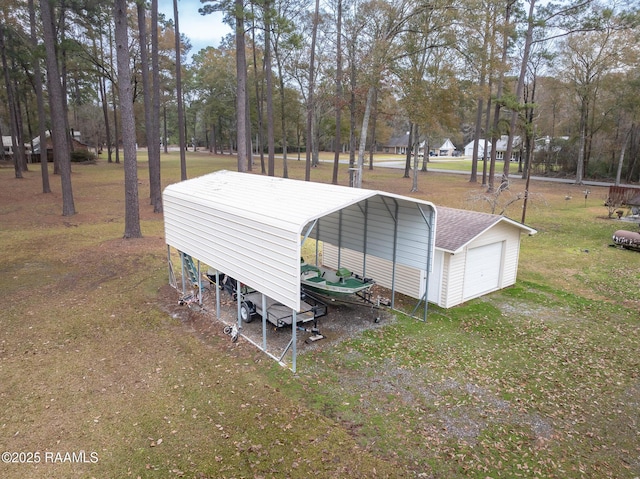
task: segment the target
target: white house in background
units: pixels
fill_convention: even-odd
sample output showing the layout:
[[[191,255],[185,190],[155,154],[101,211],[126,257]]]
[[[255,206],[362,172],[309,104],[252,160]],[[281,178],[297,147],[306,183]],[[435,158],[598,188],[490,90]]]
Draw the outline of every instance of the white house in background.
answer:
[[[496,160],[503,160],[507,147],[508,136],[503,134],[496,144]],[[520,136],[514,136],[513,140],[511,161],[519,161],[521,145],[522,141]],[[485,140],[480,138],[478,146],[478,158],[481,159],[485,156],[484,153]],[[473,155],[473,141],[465,145],[464,152],[465,156],[472,157]],[[487,148],[486,157],[489,158],[491,153],[491,140],[487,139]]]
[[[420,157],[424,156],[425,151],[425,147],[429,145],[429,152],[430,156],[453,156],[456,148],[449,138],[447,138],[442,143],[438,142],[431,142],[427,145],[425,140],[420,141],[418,145],[418,154]],[[394,137],[387,141],[382,148],[383,153],[390,153],[406,155],[408,149],[408,132],[407,134]]]
[[[431,156],[452,156],[456,148],[449,138],[446,138],[441,144],[436,142],[433,143],[430,148],[430,152],[429,152]]]
[[[7,157],[12,157],[13,155],[12,137],[10,136],[2,136],[2,141],[4,149],[3,156],[4,157],[9,156]]]
[[[436,240],[432,272],[427,275],[426,271],[397,265],[395,275],[395,291],[416,298],[424,297],[428,276],[428,301],[444,308],[452,307],[469,300],[515,284],[517,275],[521,234],[534,235],[536,230],[503,216],[437,206],[437,217]],[[362,254],[325,244],[323,248],[323,261],[325,265],[335,268],[339,266],[345,267],[358,274],[373,278],[380,285],[390,289],[392,270],[390,262],[367,256],[365,263]],[[364,263],[367,271],[361,271]]]

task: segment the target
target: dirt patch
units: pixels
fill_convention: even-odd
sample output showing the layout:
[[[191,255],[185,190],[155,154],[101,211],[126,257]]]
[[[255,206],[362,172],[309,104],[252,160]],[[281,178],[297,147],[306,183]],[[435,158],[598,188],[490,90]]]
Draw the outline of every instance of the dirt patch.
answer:
[[[390,311],[361,302],[354,301],[354,304],[334,302],[327,304],[327,314],[317,319],[316,324],[312,321],[299,325],[296,334],[296,350],[298,355],[323,349],[355,336],[366,330],[380,327],[395,321],[395,317]],[[214,336],[219,337],[225,336],[223,332],[225,326],[237,325],[237,304],[229,294],[223,291],[220,294],[220,316],[217,315],[216,298],[216,288],[207,289],[203,296],[202,307],[197,303],[182,302],[182,293],[167,284],[159,293],[159,300],[164,311],[180,321],[201,339],[206,340]],[[292,330],[290,326],[276,327],[267,321],[263,337],[263,321],[259,315],[248,323],[243,321],[238,344],[246,343],[246,350],[256,349],[262,353],[266,340],[266,353],[273,358],[291,366],[292,358]],[[231,336],[226,336],[230,342]],[[319,334],[322,338],[316,339]]]

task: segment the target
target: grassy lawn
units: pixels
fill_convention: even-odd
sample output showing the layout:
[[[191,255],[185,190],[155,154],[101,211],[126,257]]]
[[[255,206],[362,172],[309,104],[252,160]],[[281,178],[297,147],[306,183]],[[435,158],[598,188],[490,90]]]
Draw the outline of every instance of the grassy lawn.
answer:
[[[613,231],[634,226],[605,218],[605,188],[592,187],[586,201],[580,186],[532,183],[526,223],[539,233],[523,239],[517,285],[449,310],[431,307],[427,324],[398,313],[389,323],[335,344],[298,355],[298,375],[282,368],[246,342],[230,343],[214,320],[208,330],[195,329],[189,315],[175,314],[176,298],[166,297],[167,270],[162,218],[148,206],[148,171],[141,156],[139,175],[143,239],[123,240],[124,202],[122,164],[73,165],[73,185],[78,215],[62,218],[58,177],[52,177],[53,194],[43,195],[37,167],[17,181],[11,168],[0,168],[0,286],[2,305],[0,319],[0,452],[39,452],[39,462],[27,464],[0,463],[0,477],[193,478],[289,477],[560,478],[635,478],[640,476],[640,254],[609,247]],[[428,172],[419,176],[419,191],[412,194],[440,205],[487,210],[480,185],[469,184],[467,176]],[[403,178],[401,170],[379,168],[364,171],[364,186],[409,195],[412,180]],[[189,177],[221,169],[236,169],[235,158],[188,154]],[[177,154],[163,155],[163,184],[179,180]],[[332,166],[324,163],[312,171],[313,181],[329,181]],[[517,179],[496,203],[503,205],[524,189]],[[304,161],[289,160],[290,177],[304,178]],[[519,221],[522,200],[509,205],[505,214]],[[65,460],[66,453],[84,452],[86,461]],[[340,184],[347,184],[346,166],[341,165]]]

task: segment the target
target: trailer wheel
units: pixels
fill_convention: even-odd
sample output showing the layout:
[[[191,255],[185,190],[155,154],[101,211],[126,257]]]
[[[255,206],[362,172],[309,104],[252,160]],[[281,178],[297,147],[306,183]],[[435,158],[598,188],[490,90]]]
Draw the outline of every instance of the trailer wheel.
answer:
[[[251,301],[241,302],[240,315],[243,322],[249,323],[253,321],[253,316],[255,312],[255,307]]]

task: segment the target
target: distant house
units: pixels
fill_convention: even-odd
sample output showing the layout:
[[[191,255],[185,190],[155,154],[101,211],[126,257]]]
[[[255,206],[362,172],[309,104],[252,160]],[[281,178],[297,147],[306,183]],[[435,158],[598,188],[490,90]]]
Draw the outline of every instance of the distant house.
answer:
[[[515,284],[517,275],[521,234],[534,235],[536,230],[504,216],[438,206],[434,259],[431,272],[427,275],[427,271],[398,265],[394,274],[390,261],[369,256],[364,263],[362,254],[325,243],[323,247],[323,261],[325,265],[336,268],[341,265],[358,274],[373,278],[381,286],[389,288],[395,283],[396,291],[414,298],[423,298],[428,285],[428,301],[445,308],[449,308],[467,301]],[[366,263],[366,273],[362,268]]]
[[[386,153],[405,155],[408,149],[408,134],[392,137],[383,147],[383,152]],[[431,142],[429,145],[429,152],[430,156],[453,156],[455,150],[455,146],[448,138],[441,142]],[[418,150],[418,155],[422,157],[425,152],[426,140],[419,141]]]
[[[12,136],[2,136],[2,141],[4,149],[3,158],[8,159],[12,159],[14,153],[13,149]],[[30,144],[25,144],[25,153],[29,153],[30,148]]]
[[[506,152],[508,139],[508,135],[502,135],[496,144],[496,160],[503,160]],[[522,141],[520,136],[514,136],[513,141],[511,161],[518,161],[520,157],[520,148]],[[478,146],[478,158],[481,159],[485,156],[484,148],[485,140],[480,138]],[[473,157],[473,141],[465,145],[464,152],[465,156]],[[486,157],[489,158],[491,154],[491,140],[487,139],[487,147]]]
[[[2,141],[4,149],[3,154],[3,159],[7,157],[12,157],[13,153],[12,141],[12,137],[10,136],[2,136]]]
[[[442,143],[434,142],[430,149],[430,156],[453,156],[456,148],[449,138],[446,138]]]
[[[82,150],[86,151],[89,149],[88,145],[80,141],[80,132],[74,132],[72,140],[72,145],[73,151],[78,151]],[[40,145],[40,137],[38,136],[32,140],[33,147],[32,158],[32,162],[40,162],[40,154],[41,150]],[[50,139],[50,134],[47,130],[46,135],[46,143],[47,161],[53,161],[53,145],[51,137]]]
[[[385,153],[404,155],[407,153],[408,147],[408,134],[397,136],[391,138],[383,145],[382,150]]]

